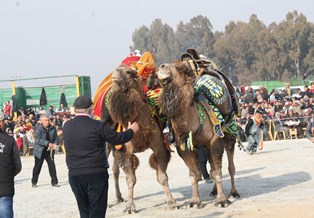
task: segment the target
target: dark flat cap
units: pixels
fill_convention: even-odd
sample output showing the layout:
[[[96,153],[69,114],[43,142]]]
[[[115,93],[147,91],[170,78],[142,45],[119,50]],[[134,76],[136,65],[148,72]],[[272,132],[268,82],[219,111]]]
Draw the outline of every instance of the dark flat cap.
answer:
[[[77,97],[74,102],[73,105],[75,109],[86,109],[92,106],[93,103],[92,102],[91,98],[85,95],[83,95],[78,97]]]

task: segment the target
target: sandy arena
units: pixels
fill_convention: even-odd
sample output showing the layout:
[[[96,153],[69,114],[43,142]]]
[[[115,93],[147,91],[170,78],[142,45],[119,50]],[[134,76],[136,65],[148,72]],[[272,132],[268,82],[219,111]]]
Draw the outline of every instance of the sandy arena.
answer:
[[[237,199],[231,199],[232,203],[228,208],[219,208],[214,206],[214,199],[208,195],[214,184],[207,184],[203,181],[199,182],[200,194],[204,207],[200,209],[188,207],[188,201],[191,196],[191,187],[187,168],[177,154],[173,153],[168,168],[169,183],[172,193],[181,209],[168,210],[165,203],[166,199],[161,187],[157,182],[155,172],[148,164],[148,158],[151,153],[151,150],[138,154],[140,165],[137,171],[137,183],[135,187],[135,204],[138,212],[130,215],[122,213],[126,203],[116,204],[112,173],[109,169],[110,183],[108,201],[107,217],[140,217],[161,218],[178,217],[182,218],[199,217],[302,217],[314,217],[314,179],[314,144],[306,139],[293,140],[265,142],[263,150],[251,156],[237,149],[235,154],[236,174],[236,186],[241,198]],[[61,187],[57,188],[51,187],[47,164],[43,165],[37,188],[31,188],[31,179],[34,157],[22,157],[23,170],[16,178],[16,194],[14,198],[14,212],[16,218],[63,218],[80,217],[74,196],[68,183],[67,172],[64,154],[55,155],[58,178]],[[230,180],[227,169],[226,155],[224,155],[223,170],[223,183],[226,195],[230,189]],[[121,189],[124,199],[128,196],[124,173],[122,171],[120,182]],[[111,155],[108,162],[113,163]]]

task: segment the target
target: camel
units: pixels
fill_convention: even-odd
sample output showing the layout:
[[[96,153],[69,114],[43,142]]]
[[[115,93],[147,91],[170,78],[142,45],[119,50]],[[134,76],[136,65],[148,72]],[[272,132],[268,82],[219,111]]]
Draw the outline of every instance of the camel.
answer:
[[[163,85],[163,90],[159,98],[159,104],[162,112],[168,116],[171,121],[177,144],[177,149],[179,154],[183,159],[189,170],[189,174],[192,185],[192,197],[189,204],[200,206],[201,204],[198,189],[198,182],[201,178],[197,164],[195,163],[195,159],[191,151],[183,150],[178,145],[186,143],[187,135],[192,132],[194,146],[208,146],[209,159],[211,167],[210,173],[215,182],[216,186],[212,190],[211,194],[216,195],[215,206],[227,207],[231,203],[224,193],[222,185],[222,157],[225,148],[229,164],[228,168],[231,179],[231,190],[229,195],[239,199],[240,196],[235,187],[234,179],[235,169],[233,158],[236,139],[232,134],[225,132],[225,136],[221,138],[216,135],[213,130],[213,125],[206,113],[202,129],[200,123],[198,107],[200,106],[200,102],[195,97],[194,87],[193,85],[196,77],[188,62],[179,61],[172,64],[162,64],[159,68],[157,74],[160,81]],[[227,100],[219,106],[220,113],[227,116],[231,101]]]
[[[156,170],[157,179],[165,192],[169,208],[173,209],[177,207],[176,202],[171,193],[168,183],[168,177],[166,172],[168,164],[170,160],[170,149],[167,148],[161,128],[156,120],[152,115],[149,105],[144,101],[143,82],[142,78],[138,76],[137,71],[125,65],[120,65],[112,72],[112,92],[108,102],[109,108],[109,114],[114,122],[122,124],[123,129],[127,129],[128,122],[137,122],[140,128],[138,132],[134,134],[132,140],[124,145],[122,149],[113,151],[114,159],[113,168],[112,166],[115,183],[117,201],[122,203],[123,199],[120,190],[118,181],[119,175],[119,166],[121,166],[126,175],[126,180],[128,188],[128,198],[126,207],[124,211],[130,213],[136,212],[134,201],[134,187],[136,183],[136,177],[135,172],[139,162],[138,158],[135,155],[135,153],[142,152],[150,148],[153,152],[149,160],[150,166]]]

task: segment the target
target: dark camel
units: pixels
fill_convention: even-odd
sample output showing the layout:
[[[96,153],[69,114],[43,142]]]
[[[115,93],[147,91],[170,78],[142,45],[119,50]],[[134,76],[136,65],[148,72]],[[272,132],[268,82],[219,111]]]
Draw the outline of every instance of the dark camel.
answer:
[[[126,179],[128,187],[128,199],[125,212],[131,213],[136,211],[133,197],[134,193],[134,187],[136,183],[136,179],[135,172],[139,162],[138,158],[133,154],[135,153],[142,152],[149,148],[152,149],[153,153],[150,157],[149,162],[151,167],[156,170],[157,178],[158,181],[162,186],[167,198],[167,204],[172,209],[176,207],[176,202],[171,193],[168,184],[168,177],[166,173],[167,167],[170,160],[170,151],[167,149],[161,129],[156,120],[152,115],[149,105],[144,101],[143,84],[142,79],[138,76],[136,71],[125,65],[121,65],[113,71],[112,78],[112,93],[109,99],[109,112],[113,121],[122,124],[123,128],[126,129],[129,122],[137,122],[140,128],[131,141],[124,145],[121,150],[114,150],[114,155],[113,172],[115,181],[116,195],[118,202],[123,201],[119,187],[118,179],[119,177],[119,166],[121,166],[126,175]]]
[[[194,145],[203,146],[208,146],[209,159],[211,167],[211,175],[216,184],[211,194],[217,195],[215,205],[218,206],[226,207],[231,203],[225,195],[222,186],[222,156],[225,148],[227,155],[229,164],[228,168],[231,179],[231,183],[232,187],[229,196],[240,197],[235,187],[234,179],[235,169],[233,158],[236,139],[233,135],[225,132],[225,137],[221,138],[214,134],[213,129],[213,125],[207,115],[201,131],[198,131],[199,125],[198,111],[197,107],[201,103],[195,98],[193,83],[195,80],[195,76],[189,65],[180,61],[172,64],[162,64],[159,69],[157,74],[160,81],[164,87],[163,91],[160,96],[159,101],[162,112],[166,114],[170,118],[175,135],[177,144],[186,143],[186,138],[189,132],[192,131]],[[184,151],[178,148],[179,155],[182,157],[189,170],[190,177],[192,184],[192,192],[191,205],[195,205],[201,206],[201,203],[198,190],[198,182],[201,178],[194,152]],[[230,100],[226,100],[222,105],[218,106],[220,111],[224,115],[228,115]]]

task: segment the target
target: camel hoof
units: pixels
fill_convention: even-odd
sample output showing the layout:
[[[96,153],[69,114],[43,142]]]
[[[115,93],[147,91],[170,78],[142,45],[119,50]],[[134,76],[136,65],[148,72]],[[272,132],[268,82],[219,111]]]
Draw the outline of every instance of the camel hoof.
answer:
[[[240,198],[240,196],[238,192],[237,192],[233,192],[229,194],[229,197],[233,196],[231,197],[238,199]]]
[[[122,198],[122,197],[118,197],[117,199],[117,203],[121,203],[126,201]]]
[[[216,208],[217,207],[221,206],[219,207],[225,208],[229,206],[230,204],[231,206],[231,200],[230,202],[227,198],[227,200],[221,201],[215,203]]]
[[[137,213],[136,208],[135,210],[135,205],[134,204],[132,205],[127,205],[125,209],[124,208],[123,213],[129,213],[127,214]]]
[[[176,201],[174,200],[169,201],[167,202],[168,208],[171,210],[178,209],[181,207],[179,206],[178,206]]]
[[[190,202],[190,208],[193,208],[196,204],[196,206],[198,209],[202,209],[203,208],[203,204],[200,202]]]

